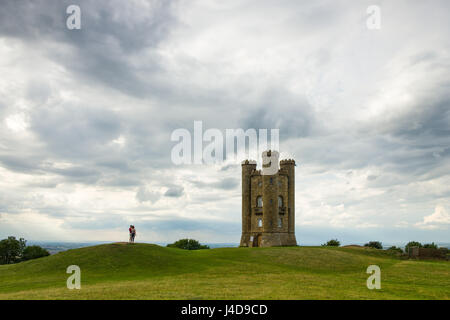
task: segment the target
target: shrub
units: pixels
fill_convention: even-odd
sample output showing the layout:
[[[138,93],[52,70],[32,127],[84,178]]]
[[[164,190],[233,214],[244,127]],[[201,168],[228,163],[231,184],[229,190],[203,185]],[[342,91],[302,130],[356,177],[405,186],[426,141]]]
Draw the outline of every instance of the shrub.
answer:
[[[444,259],[449,260],[450,260],[450,249],[445,247],[441,247],[438,249],[441,253],[441,255]]]
[[[440,250],[446,254],[450,254],[450,249],[445,247],[442,247],[438,249]]]
[[[35,245],[31,246],[28,246],[24,249],[23,254],[22,260],[24,260],[24,261],[38,258],[48,256],[51,254],[46,250],[39,246]]]
[[[393,253],[395,253],[402,254],[403,252],[404,251],[400,248],[395,246],[392,246],[386,250],[389,251]]]
[[[405,247],[405,252],[408,253],[409,253],[409,248],[413,247],[417,247],[421,248],[422,246],[423,245],[419,242],[415,241],[410,241]]]
[[[6,239],[0,241],[0,264],[10,264],[18,262],[22,259],[23,252],[26,245],[26,241],[22,237],[18,241],[15,237],[11,236]]]
[[[331,239],[333,240],[329,240],[326,244],[321,245],[324,246],[334,246],[338,247],[340,246],[340,242],[336,239]]]
[[[26,240],[21,237],[18,241],[15,237],[11,236],[6,239],[0,241],[0,264],[10,264],[42,257],[50,255],[48,251],[44,249],[39,246],[26,246]]]
[[[371,241],[367,243],[364,246],[366,247],[378,249],[383,249],[382,244],[381,242],[377,241]]]
[[[167,247],[173,247],[188,250],[208,249],[209,249],[209,246],[205,245],[201,245],[199,241],[192,239],[181,239],[171,244],[168,244]]]
[[[443,247],[439,248],[439,249],[442,253],[442,254],[444,258],[445,256],[446,260],[450,260],[450,249]]]
[[[433,242],[430,244],[424,244],[423,247],[424,248],[438,249],[438,246]]]

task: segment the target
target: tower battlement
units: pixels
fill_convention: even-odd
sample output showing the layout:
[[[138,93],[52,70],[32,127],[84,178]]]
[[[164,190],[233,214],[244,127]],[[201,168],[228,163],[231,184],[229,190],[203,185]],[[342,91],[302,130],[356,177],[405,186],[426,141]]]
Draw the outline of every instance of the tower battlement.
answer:
[[[280,161],[280,166],[283,165],[295,165],[295,160],[291,159],[285,159]]]
[[[254,174],[254,176],[261,175],[261,170],[258,170],[254,169],[251,173],[252,177]]]
[[[248,165],[255,165],[256,167],[256,161],[252,160],[244,160],[243,162],[242,160],[241,166]]]

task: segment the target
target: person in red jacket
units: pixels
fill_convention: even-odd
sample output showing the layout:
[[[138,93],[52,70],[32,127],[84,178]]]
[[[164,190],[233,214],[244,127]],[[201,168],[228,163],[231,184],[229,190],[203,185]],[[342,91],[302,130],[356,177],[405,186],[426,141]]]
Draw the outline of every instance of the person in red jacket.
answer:
[[[129,241],[130,243],[134,243],[134,241],[136,234],[136,230],[134,226],[135,225],[130,225],[129,232],[130,236]]]

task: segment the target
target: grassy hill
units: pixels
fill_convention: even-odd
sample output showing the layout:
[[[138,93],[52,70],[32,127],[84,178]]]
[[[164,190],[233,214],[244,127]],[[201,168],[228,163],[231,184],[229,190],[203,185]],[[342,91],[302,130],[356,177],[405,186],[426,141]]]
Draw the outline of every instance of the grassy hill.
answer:
[[[129,245],[122,243],[117,243],[70,250],[47,257],[11,265],[0,266],[0,299],[450,299],[450,261],[423,261],[401,260],[383,251],[361,248],[299,247],[257,248],[222,248],[206,250],[189,251],[146,244]],[[373,264],[381,267],[382,290],[368,290],[366,286],[366,268]],[[70,265],[78,265],[81,269],[81,290],[70,290],[66,288],[66,268]]]

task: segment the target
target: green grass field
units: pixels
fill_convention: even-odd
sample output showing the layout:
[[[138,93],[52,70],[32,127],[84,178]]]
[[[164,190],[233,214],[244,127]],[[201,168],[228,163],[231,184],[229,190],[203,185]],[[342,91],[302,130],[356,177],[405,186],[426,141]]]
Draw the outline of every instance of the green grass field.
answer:
[[[303,247],[249,248],[224,248],[205,250],[189,251],[146,244],[131,245],[119,243],[70,250],[47,257],[11,265],[0,265],[0,299],[450,299],[450,261],[423,261],[403,260],[380,250],[360,248]],[[66,268],[70,265],[78,265],[81,269],[81,290],[69,290],[66,286],[67,275]],[[373,264],[381,267],[381,290],[368,290],[365,282],[369,276],[366,272],[367,267]]]

